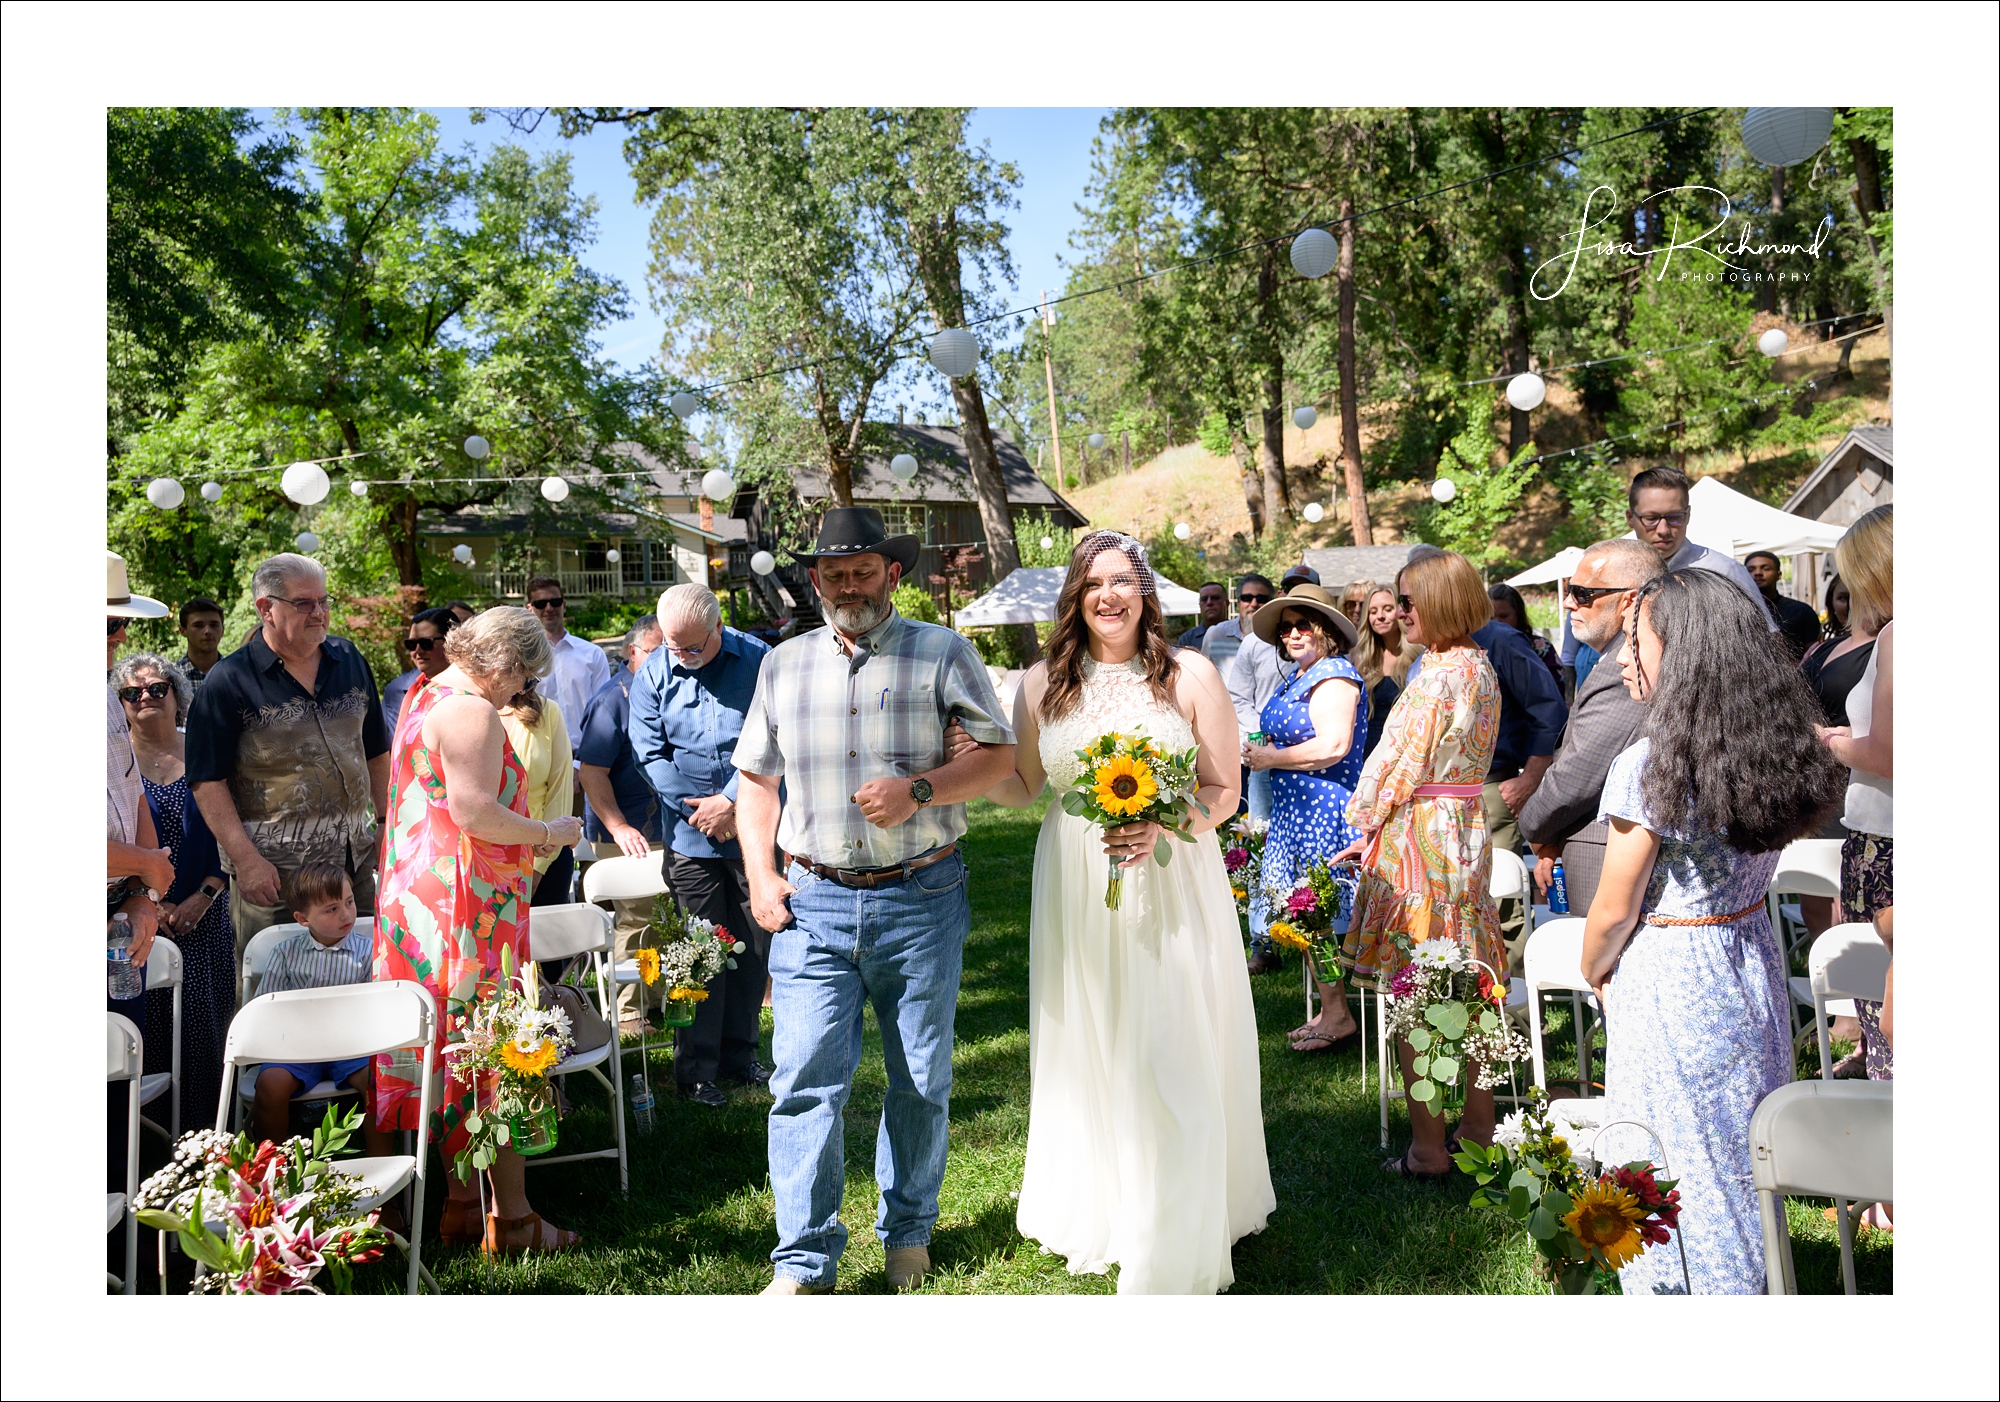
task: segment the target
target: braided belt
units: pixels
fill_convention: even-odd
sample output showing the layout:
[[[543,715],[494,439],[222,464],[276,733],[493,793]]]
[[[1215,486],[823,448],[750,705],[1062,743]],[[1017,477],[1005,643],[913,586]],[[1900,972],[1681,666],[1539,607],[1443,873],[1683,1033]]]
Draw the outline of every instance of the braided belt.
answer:
[[[1654,926],[1687,927],[1725,925],[1729,924],[1765,909],[1764,902],[1760,900],[1754,904],[1731,914],[1690,917],[1674,917],[1651,913],[1645,916],[1645,923]]]

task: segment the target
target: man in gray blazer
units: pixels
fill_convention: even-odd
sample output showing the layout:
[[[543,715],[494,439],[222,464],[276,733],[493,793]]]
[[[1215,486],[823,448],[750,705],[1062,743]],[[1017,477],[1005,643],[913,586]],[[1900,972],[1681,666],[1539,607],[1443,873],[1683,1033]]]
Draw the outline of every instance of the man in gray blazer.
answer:
[[[1626,693],[1621,670],[1625,650],[1624,627],[1639,588],[1666,571],[1658,553],[1638,540],[1613,539],[1590,546],[1575,568],[1563,601],[1574,637],[1603,655],[1576,694],[1568,724],[1552,765],[1516,818],[1537,857],[1535,881],[1546,893],[1555,860],[1561,860],[1572,914],[1586,914],[1601,876],[1608,829],[1597,817],[1602,790],[1613,760],[1639,738],[1646,708]]]

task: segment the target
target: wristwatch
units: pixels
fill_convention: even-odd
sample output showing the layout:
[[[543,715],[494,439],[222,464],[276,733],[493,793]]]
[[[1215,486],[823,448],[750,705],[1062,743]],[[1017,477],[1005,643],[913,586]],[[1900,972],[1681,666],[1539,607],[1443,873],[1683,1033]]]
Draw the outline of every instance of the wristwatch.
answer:
[[[226,883],[218,882],[212,887],[205,880],[198,889],[198,894],[204,895],[212,901],[221,895],[227,888]]]
[[[926,779],[918,777],[911,780],[909,792],[911,797],[920,807],[928,804],[932,801],[934,794],[933,785]]]

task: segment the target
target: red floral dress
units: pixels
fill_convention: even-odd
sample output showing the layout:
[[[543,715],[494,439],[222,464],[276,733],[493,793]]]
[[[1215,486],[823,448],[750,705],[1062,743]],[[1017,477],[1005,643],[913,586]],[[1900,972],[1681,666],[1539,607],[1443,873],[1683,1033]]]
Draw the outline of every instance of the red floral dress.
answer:
[[[499,981],[502,949],[511,949],[516,968],[528,953],[528,901],[533,859],[531,846],[496,844],[465,834],[450,816],[444,782],[423,739],[424,721],[437,701],[455,690],[422,681],[411,692],[393,743],[389,811],[381,857],[374,950],[374,978],[417,980],[432,992],[441,1014],[437,1043],[440,1053],[475,1001],[491,994]],[[419,1110],[418,1069],[407,1060],[387,1054],[377,1058],[375,1083],[377,1119],[384,1128],[415,1129]],[[456,1153],[467,1137],[462,1125],[474,1102],[470,1084],[448,1076],[429,1128],[431,1138],[442,1141],[446,1153]],[[504,738],[499,801],[516,813],[526,814],[525,769]]]

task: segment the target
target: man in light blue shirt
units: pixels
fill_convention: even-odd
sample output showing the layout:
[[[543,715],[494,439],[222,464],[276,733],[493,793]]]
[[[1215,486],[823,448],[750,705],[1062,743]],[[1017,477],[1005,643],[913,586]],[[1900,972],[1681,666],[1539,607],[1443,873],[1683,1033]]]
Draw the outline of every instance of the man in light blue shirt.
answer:
[[[630,690],[629,733],[634,753],[659,799],[667,835],[666,878],[686,911],[727,930],[749,948],[711,982],[693,1025],[676,1031],[675,1075],[682,1094],[712,1108],[727,1103],[720,1079],[763,1086],[771,1075],[756,1059],[770,937],[753,919],[736,826],[737,773],[733,757],[768,647],[721,623],[719,601],[704,585],[684,582],[661,594],[658,612],[663,641],[642,666]]]

